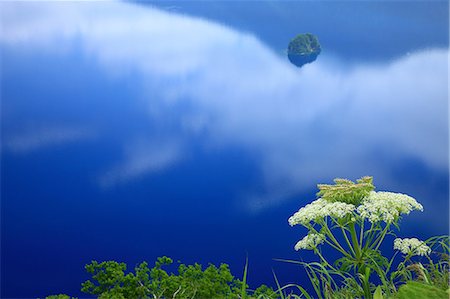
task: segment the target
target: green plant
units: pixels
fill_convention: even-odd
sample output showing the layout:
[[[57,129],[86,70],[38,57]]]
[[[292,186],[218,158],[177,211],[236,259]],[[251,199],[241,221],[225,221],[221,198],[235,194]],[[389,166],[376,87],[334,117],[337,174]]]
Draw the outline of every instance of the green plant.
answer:
[[[149,269],[147,263],[143,262],[135,268],[135,272],[125,273],[127,266],[123,263],[118,263],[114,261],[110,261],[99,263],[94,261],[86,266],[86,271],[92,275],[92,280],[88,280],[82,284],[82,291],[89,294],[96,295],[100,298],[124,298],[128,299],[149,298],[176,298],[180,299],[189,298],[254,298],[269,299],[273,298],[274,290],[264,285],[252,292],[248,288],[246,282],[248,262],[245,263],[243,282],[235,278],[231,273],[228,265],[222,264],[218,267],[211,264],[204,270],[201,265],[196,263],[192,265],[179,264],[176,274],[167,272],[163,268],[172,264],[172,259],[165,257],[159,257],[153,268]]]
[[[412,270],[407,268],[411,262],[414,256],[426,256],[429,260],[429,269],[426,273],[434,277],[437,282],[442,280],[443,263],[434,264],[429,256],[431,252],[430,244],[431,238],[427,243],[414,238],[410,239],[404,239],[396,238],[393,248],[404,254],[403,259],[396,271],[392,271],[395,255],[389,260],[381,253],[380,247],[387,235],[394,235],[394,228],[399,228],[399,221],[404,214],[408,214],[414,210],[422,211],[423,207],[413,198],[407,195],[389,192],[374,192],[373,177],[363,177],[355,182],[345,179],[335,179],[333,185],[319,184],[318,199],[302,208],[289,218],[290,225],[302,225],[308,229],[308,234],[294,246],[296,250],[304,249],[313,251],[319,258],[319,262],[310,263],[291,261],[303,265],[307,272],[316,294],[320,298],[372,298],[376,287],[370,282],[375,275],[382,283],[377,291],[377,296],[383,293],[388,297],[396,293],[398,284],[413,279]],[[342,256],[332,263],[323,255],[322,244],[328,245]]]
[[[449,249],[449,236],[436,236],[438,237],[433,237],[425,241],[425,242],[430,249],[431,254],[426,256],[428,263],[414,262],[412,259],[412,253],[406,254],[403,261],[398,265],[397,270],[391,274],[391,281],[398,279],[401,281],[406,282],[415,280],[424,284],[433,286],[445,291],[449,286],[449,257],[448,253]],[[430,257],[434,254],[437,258],[433,259]]]
[[[404,285],[399,288],[398,292],[395,297],[395,299],[404,299],[417,298],[438,299],[448,299],[450,295],[446,292],[434,286],[414,281],[409,281]]]
[[[72,297],[71,297],[68,295],[63,294],[60,294],[56,295],[51,295],[46,297],[45,299],[76,299],[78,298]]]
[[[381,286],[378,286],[375,291],[373,295],[373,298],[376,299],[383,299],[382,290]]]
[[[127,264],[109,261],[99,263],[95,261],[85,266],[86,270],[93,277],[82,284],[82,291],[100,298],[123,299],[137,299],[144,298],[161,299],[165,298],[182,299],[193,298],[268,299],[296,299],[301,298],[352,299],[356,298],[393,299],[418,298],[447,298],[449,294],[449,236],[437,236],[424,241],[413,238],[396,238],[393,243],[393,247],[396,251],[393,257],[387,259],[379,248],[389,234],[395,236],[394,228],[399,228],[399,219],[414,210],[423,210],[422,206],[412,197],[402,194],[387,192],[375,192],[372,177],[364,177],[354,182],[344,179],[335,179],[333,185],[319,184],[318,199],[302,208],[289,219],[290,225],[302,225],[308,229],[308,234],[295,245],[295,249],[311,250],[319,257],[318,261],[308,263],[303,261],[279,260],[302,265],[306,271],[315,292],[314,297],[302,286],[295,284],[289,284],[282,286],[274,272],[274,278],[277,290],[263,285],[252,291],[247,284],[248,268],[248,258],[245,263],[242,281],[234,277],[225,263],[217,267],[211,264],[205,269],[199,264],[187,265],[179,263],[176,273],[167,272],[166,268],[173,264],[173,260],[165,256],[157,259],[153,268],[149,268],[146,262],[141,263],[131,272],[126,273]],[[326,259],[322,245],[327,245],[342,256],[334,261]],[[46,297],[50,299],[68,299],[72,297],[63,294]],[[377,286],[373,285],[374,278],[382,283]]]

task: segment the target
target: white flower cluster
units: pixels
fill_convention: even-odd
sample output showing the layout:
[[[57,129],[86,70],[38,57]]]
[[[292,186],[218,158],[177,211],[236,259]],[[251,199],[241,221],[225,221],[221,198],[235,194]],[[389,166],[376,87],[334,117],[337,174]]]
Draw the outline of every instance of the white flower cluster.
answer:
[[[425,242],[421,241],[416,238],[408,238],[402,239],[397,237],[394,241],[394,249],[396,249],[400,251],[405,254],[409,254],[421,256],[427,255],[431,253],[431,247],[427,246]]]
[[[302,208],[292,216],[288,220],[291,226],[298,224],[306,225],[312,221],[329,216],[337,218],[341,218],[354,211],[355,207],[354,205],[341,202],[330,202],[322,198],[320,198]]]
[[[294,248],[297,251],[301,249],[312,250],[314,249],[319,245],[325,242],[325,236],[321,234],[319,234],[311,233],[304,237],[302,240],[298,241]]]
[[[414,198],[404,194],[388,192],[375,192],[373,191],[364,199],[362,204],[358,206],[357,210],[361,217],[366,218],[372,223],[380,221],[388,222],[392,222],[398,218],[402,214],[409,214],[413,210],[418,210],[423,211],[423,206],[417,202]]]

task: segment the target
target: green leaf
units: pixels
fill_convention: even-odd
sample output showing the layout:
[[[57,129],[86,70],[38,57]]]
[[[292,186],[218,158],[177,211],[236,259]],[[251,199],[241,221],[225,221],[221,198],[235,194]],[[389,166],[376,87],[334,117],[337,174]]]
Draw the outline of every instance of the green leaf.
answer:
[[[382,291],[381,286],[378,286],[375,291],[373,295],[373,299],[383,299]]]
[[[247,279],[248,265],[248,257],[246,257],[246,261],[244,269],[243,278],[243,282],[241,290],[241,298],[247,298],[247,293],[246,289],[247,285],[246,283]]]

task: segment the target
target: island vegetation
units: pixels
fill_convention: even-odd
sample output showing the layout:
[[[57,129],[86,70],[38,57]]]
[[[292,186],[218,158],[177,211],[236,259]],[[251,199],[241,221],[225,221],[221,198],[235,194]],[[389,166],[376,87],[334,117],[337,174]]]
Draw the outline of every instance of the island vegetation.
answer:
[[[300,34],[290,41],[287,52],[289,61],[295,65],[299,67],[312,62],[316,60],[318,56],[321,52],[321,46],[318,39],[315,35],[308,33],[304,34]]]
[[[227,264],[222,264],[218,267],[211,264],[204,270],[200,264],[189,265],[179,264],[177,273],[169,273],[164,268],[174,262],[168,257],[159,257],[151,270],[146,262],[141,263],[131,272],[126,273],[126,264],[113,261],[99,262],[93,261],[84,268],[93,277],[82,284],[82,291],[100,298],[125,299],[152,298],[193,298],[290,299],[302,298],[339,299],[361,298],[368,299],[407,299],[412,298],[445,299],[449,298],[449,236],[436,236],[423,241],[411,236],[405,237],[397,236],[402,217],[414,211],[422,211],[423,207],[416,199],[404,194],[388,192],[376,192],[372,177],[363,177],[355,182],[345,179],[335,179],[334,184],[318,184],[318,198],[300,209],[287,220],[291,226],[299,225],[307,228],[308,232],[294,247],[295,250],[312,250],[317,257],[316,261],[309,262],[277,259],[278,261],[302,265],[310,279],[309,286],[304,282],[281,286],[275,274],[276,289],[263,285],[252,291],[247,284],[247,262],[243,271],[242,280],[232,275]],[[381,251],[382,243],[389,243],[396,253],[389,257]],[[325,255],[324,246],[340,254],[340,258],[331,260]],[[48,299],[70,299],[70,296],[61,294],[46,297]]]

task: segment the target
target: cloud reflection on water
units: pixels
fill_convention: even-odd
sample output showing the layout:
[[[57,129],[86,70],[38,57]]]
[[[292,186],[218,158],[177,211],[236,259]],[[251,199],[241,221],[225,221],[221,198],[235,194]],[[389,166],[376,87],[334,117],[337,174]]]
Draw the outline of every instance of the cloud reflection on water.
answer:
[[[62,125],[58,126],[48,126],[41,128],[28,128],[26,132],[9,137],[5,137],[6,141],[1,147],[5,149],[17,154],[23,154],[42,149],[51,148],[58,145],[70,143],[75,143],[81,141],[91,140],[95,138],[95,134],[91,131],[85,128],[79,127],[70,127]]]
[[[153,173],[166,168],[177,162],[181,153],[180,147],[175,143],[169,141],[153,140],[151,141],[142,141],[136,142],[127,147],[125,158],[122,162],[106,171],[99,179],[100,185],[104,188],[109,188],[120,183],[125,183],[128,181],[146,174]]]
[[[205,144],[242,147],[259,158],[265,181],[264,191],[248,196],[248,207],[255,211],[277,203],[314,184],[339,175],[353,178],[367,174],[376,175],[378,181],[390,180],[390,171],[374,157],[374,152],[388,153],[392,157],[413,157],[440,171],[448,168],[447,75],[448,50],[438,49],[420,52],[383,64],[356,65],[350,68],[340,68],[339,64],[325,54],[313,64],[298,70],[252,35],[204,20],[123,3],[2,3],[2,26],[1,43],[10,47],[40,47],[49,51],[63,48],[68,44],[78,40],[88,57],[94,57],[106,72],[120,78],[130,72],[138,72],[147,88],[144,92],[150,117],[156,119],[175,115],[182,129],[167,138],[171,140],[181,139],[170,147],[168,163],[158,163],[159,154],[145,154],[141,142],[137,149],[128,149],[136,140],[124,140],[124,161],[103,176],[102,184],[110,185],[128,180],[169,166],[183,158],[182,150],[190,148],[184,137],[201,135]],[[155,153],[150,147],[148,153]]]

